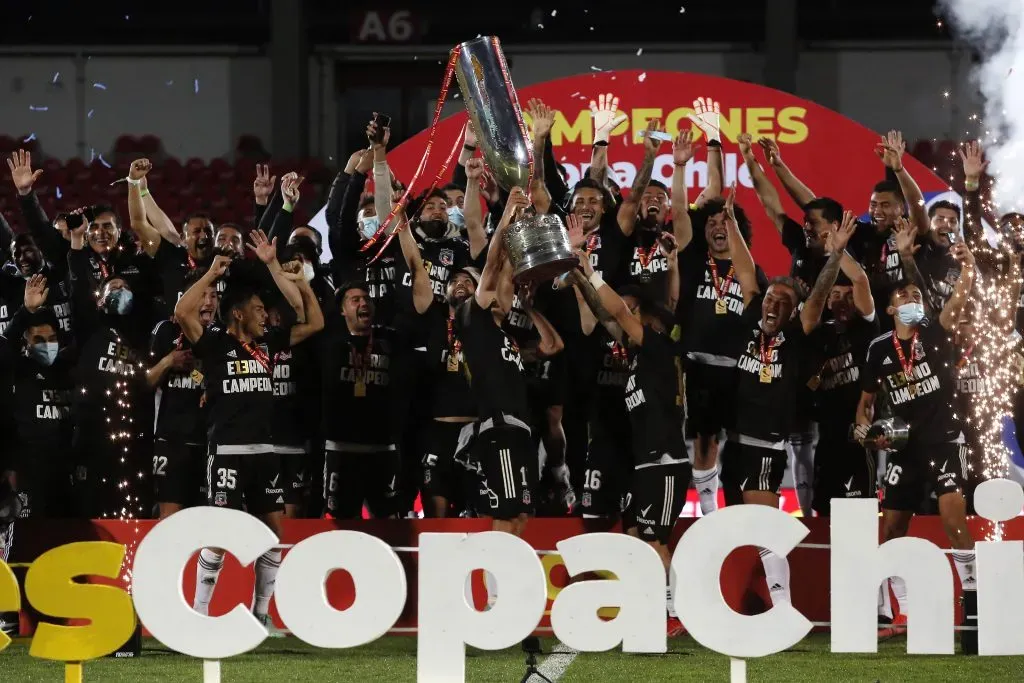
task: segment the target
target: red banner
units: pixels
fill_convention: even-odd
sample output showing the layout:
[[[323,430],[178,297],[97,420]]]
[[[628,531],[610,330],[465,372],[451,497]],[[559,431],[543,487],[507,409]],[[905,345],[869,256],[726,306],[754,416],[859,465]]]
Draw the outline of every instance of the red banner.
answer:
[[[415,632],[418,585],[416,549],[420,532],[472,533],[490,530],[489,520],[453,519],[447,520],[373,520],[369,521],[285,520],[282,544],[295,544],[315,534],[338,529],[350,529],[377,536],[396,549],[407,573],[408,596],[405,610],[393,630],[394,634]],[[134,549],[155,522],[29,520],[19,521],[11,564],[28,563],[50,548],[76,541],[105,540],[126,544],[128,563],[134,556]],[[789,554],[793,605],[813,622],[829,621],[830,551],[817,547],[799,547]],[[739,549],[727,558],[720,573],[724,598],[735,611],[755,615],[771,606],[757,549],[751,546]],[[619,530],[604,520],[566,519],[531,519],[522,537],[538,551],[554,551],[559,541],[582,533]],[[252,567],[242,567],[228,555],[209,610],[212,616],[223,615],[239,604],[250,606],[254,577]],[[548,578],[548,607],[539,628],[547,629],[551,605],[569,578],[559,555],[542,553],[541,560]],[[352,605],[356,594],[349,574],[343,570],[333,572],[325,583],[329,602],[339,610]],[[949,545],[939,517],[915,516],[909,534],[929,540],[942,548]],[[829,544],[828,519],[805,519],[809,532],[803,544]],[[1018,518],[1004,524],[1004,540],[1024,540],[1024,519]],[[195,590],[195,558],[184,569],[183,592],[190,603]],[[971,518],[968,523],[974,538],[987,538],[992,525],[981,518]],[[479,609],[486,605],[486,595],[478,576],[474,586],[474,599]],[[685,519],[675,525],[671,547],[696,520]],[[23,614],[22,633],[27,634],[32,628],[31,619]],[[126,586],[130,573],[122,569],[122,582]],[[282,626],[272,605],[271,612],[278,626]],[[960,585],[953,572],[957,592]]]
[[[739,192],[738,200],[754,222],[754,257],[770,276],[788,271],[790,260],[773,225],[761,209],[734,141],[740,133],[776,139],[787,166],[819,196],[830,196],[858,214],[866,211],[872,186],[884,178],[885,170],[873,150],[880,137],[876,133],[832,111],[793,95],[750,83],[706,75],[661,71],[614,71],[585,74],[532,85],[517,90],[521,104],[537,97],[558,111],[551,134],[556,157],[567,169],[570,187],[580,178],[590,161],[593,130],[589,102],[601,93],[612,93],[620,98],[619,108],[628,118],[613,131],[609,148],[609,163],[623,188],[629,189],[643,156],[642,138],[638,136],[650,119],[660,118],[668,133],[676,136],[681,129],[690,128],[695,138],[700,133],[687,117],[697,96],[711,97],[721,103],[721,127],[727,187],[736,181]],[[407,182],[422,159],[427,137],[425,130],[389,152],[389,162],[396,175]],[[464,111],[439,122],[436,145],[423,177],[433,177],[443,160],[437,149],[445,149],[454,142],[467,118]],[[919,162],[907,156],[905,165],[927,197],[947,190],[949,186]],[[687,183],[691,201],[707,183],[706,155],[700,151],[687,168]],[[673,168],[670,145],[666,143],[656,162],[652,177],[669,184]],[[803,214],[777,184],[788,213],[799,222]],[[757,154],[770,178],[772,173],[758,150]]]

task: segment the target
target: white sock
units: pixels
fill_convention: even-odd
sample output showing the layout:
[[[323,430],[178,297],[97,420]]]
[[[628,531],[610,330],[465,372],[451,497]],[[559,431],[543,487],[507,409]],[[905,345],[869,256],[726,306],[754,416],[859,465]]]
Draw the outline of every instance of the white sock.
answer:
[[[892,589],[892,594],[896,604],[893,607],[894,617],[897,613],[905,615],[907,606],[907,589],[905,581],[900,577],[891,577],[890,582]]]
[[[223,564],[223,555],[206,548],[200,551],[197,564],[196,585],[193,607],[195,611],[203,615],[208,615],[210,602]]]
[[[812,504],[813,500],[813,463],[815,439],[813,431],[803,433],[791,434],[787,443],[787,448],[799,505],[803,516],[810,518],[813,514]]]
[[[692,474],[694,487],[698,494],[702,514],[706,515],[713,511],[717,510],[717,502],[719,486],[719,480],[717,466],[711,469],[705,470],[693,470]]]
[[[485,570],[484,573],[484,581],[487,592],[487,603],[489,609],[496,601],[498,596],[498,588],[496,578],[489,572]]]
[[[878,613],[880,616],[892,619],[894,615],[891,602],[889,588],[889,581],[887,578],[880,586],[879,590],[878,607]]]
[[[790,591],[790,570],[787,559],[779,556],[769,550],[761,548],[760,553],[761,560],[764,567],[767,581],[773,605],[783,602],[791,602]]]
[[[952,554],[953,559],[956,570],[961,582],[961,586],[963,590],[977,590],[977,583],[975,571],[975,553],[972,549],[971,551],[959,551]]]
[[[265,616],[268,612],[270,600],[273,594],[276,582],[276,578],[281,562],[282,554],[281,550],[271,550],[258,557],[255,566],[255,578],[254,597],[251,611],[258,617]]]
[[[667,613],[669,617],[678,618],[674,607],[673,600],[673,587],[670,585],[666,587],[666,601]]]

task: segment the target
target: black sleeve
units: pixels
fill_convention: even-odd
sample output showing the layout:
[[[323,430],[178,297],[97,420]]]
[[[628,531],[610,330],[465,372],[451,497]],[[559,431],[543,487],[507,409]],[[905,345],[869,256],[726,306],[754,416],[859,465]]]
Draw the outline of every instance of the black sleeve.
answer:
[[[267,205],[261,205],[254,202],[254,223],[253,227],[255,228],[259,226],[267,209]]]
[[[559,170],[553,151],[553,146],[550,136],[545,140],[544,157],[545,183],[553,204],[561,204],[568,193],[569,189]]]
[[[787,215],[783,217],[783,224],[781,234],[783,244],[791,254],[802,248],[806,245],[806,239],[803,227]]]
[[[350,178],[344,189],[338,219],[335,223],[328,222],[329,233],[328,237],[333,257],[337,263],[336,272],[343,273],[350,269],[360,259],[359,250],[360,237],[357,222],[360,201],[367,179],[365,174],[356,172]]]
[[[267,235],[270,240],[277,239],[277,251],[279,260],[283,262],[285,258],[285,252],[290,235],[293,228],[293,220],[294,216],[293,212],[287,211],[282,207],[277,213],[271,226],[270,231]]]
[[[342,203],[345,195],[345,191],[352,177],[343,170],[336,175],[329,190],[325,212],[325,218],[329,232],[329,236],[335,225],[339,224],[341,213]]]
[[[89,257],[85,248],[77,250],[69,250],[67,257],[73,321],[72,330],[76,339],[82,344],[92,333],[98,324],[99,316],[93,291],[95,287],[90,270]]]
[[[33,237],[48,261],[59,266],[65,262],[67,253],[70,249],[70,244],[52,225],[41,205],[35,192],[31,191],[26,195],[18,197],[21,211],[29,232]]]
[[[17,310],[12,317],[4,333],[7,344],[5,353],[15,354],[22,348],[24,331],[28,328],[29,316],[28,310],[22,305]]]
[[[880,367],[875,358],[879,351],[878,343],[890,343],[888,336],[869,345],[864,363],[861,368],[861,391],[868,393],[875,393],[880,389],[881,385],[882,375],[879,371]]]
[[[762,295],[767,292],[770,280],[769,279],[760,266],[756,265],[755,269],[758,286],[762,293]],[[760,304],[758,304],[758,309],[760,308]]]
[[[169,321],[165,320],[158,323],[151,334],[150,349],[150,366],[154,365],[170,352],[176,345],[176,337],[174,333],[174,325]]]
[[[10,254],[10,247],[13,241],[14,233],[6,218],[2,212],[0,212],[0,249],[5,256]]]
[[[220,341],[226,334],[223,330],[208,327],[203,329],[200,338],[192,344],[193,355],[201,359],[205,359],[216,354]]]
[[[464,191],[468,184],[468,178],[464,164],[456,163],[455,167],[453,170],[452,184],[459,186]]]

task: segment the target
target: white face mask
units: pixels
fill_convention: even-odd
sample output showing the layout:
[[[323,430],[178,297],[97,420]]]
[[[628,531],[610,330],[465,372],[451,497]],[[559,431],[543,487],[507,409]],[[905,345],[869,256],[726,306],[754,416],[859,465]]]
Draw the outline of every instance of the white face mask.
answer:
[[[461,230],[461,229],[465,227],[465,221],[463,212],[461,208],[457,206],[453,206],[447,209],[448,219],[450,223]]]
[[[911,303],[903,304],[897,307],[897,315],[901,323],[908,325],[917,325],[924,319],[925,313],[923,303]]]
[[[359,225],[360,233],[363,239],[367,240],[372,239],[379,229],[380,223],[380,219],[376,216],[370,216],[359,219]]]
[[[316,273],[313,264],[305,262],[302,267],[303,276],[306,282],[310,282],[314,278]]]

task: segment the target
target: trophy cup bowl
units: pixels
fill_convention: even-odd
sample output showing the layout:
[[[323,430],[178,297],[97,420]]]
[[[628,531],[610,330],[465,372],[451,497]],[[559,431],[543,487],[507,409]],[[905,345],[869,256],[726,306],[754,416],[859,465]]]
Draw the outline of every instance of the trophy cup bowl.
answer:
[[[909,439],[909,425],[902,419],[898,417],[892,417],[879,420],[873,423],[868,431],[868,435],[864,442],[867,447],[880,441],[885,443],[884,451],[900,451],[907,443]]]
[[[499,186],[508,191],[517,186],[529,193],[532,167],[532,145],[527,136],[517,95],[509,75],[507,65],[497,37],[485,36],[460,44],[456,49],[455,73],[485,162]],[[517,282],[550,280],[572,269],[578,263],[562,221],[554,215],[524,217],[507,228],[504,240]]]

